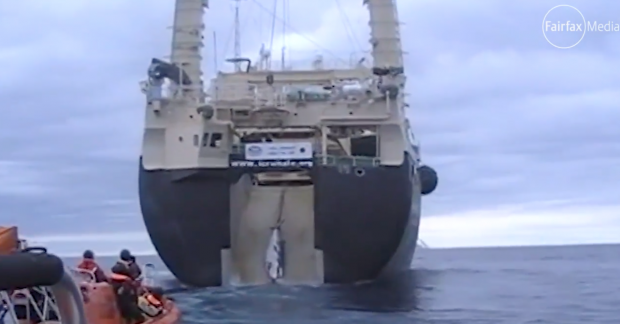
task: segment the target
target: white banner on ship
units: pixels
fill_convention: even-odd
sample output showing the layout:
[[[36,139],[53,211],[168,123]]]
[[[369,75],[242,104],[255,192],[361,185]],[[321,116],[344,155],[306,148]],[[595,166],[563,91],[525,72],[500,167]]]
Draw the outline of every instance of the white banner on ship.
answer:
[[[259,160],[246,160],[244,161],[231,161],[230,164],[231,167],[254,168],[310,168],[314,165],[312,160],[305,161],[301,160],[296,161],[288,160],[281,161]]]
[[[311,160],[313,157],[313,150],[312,143],[308,142],[269,142],[267,143],[250,143],[245,145],[245,160],[255,160],[253,161],[264,160]]]

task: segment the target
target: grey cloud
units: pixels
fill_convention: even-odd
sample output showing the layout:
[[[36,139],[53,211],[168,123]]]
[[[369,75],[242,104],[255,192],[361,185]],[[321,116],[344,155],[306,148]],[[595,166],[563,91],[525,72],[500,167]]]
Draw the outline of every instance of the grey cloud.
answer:
[[[425,215],[434,216],[486,209],[504,205],[522,205],[522,210],[612,204],[618,192],[620,152],[619,103],[619,33],[587,34],[582,43],[570,50],[559,50],[547,44],[540,27],[545,13],[558,3],[554,1],[425,1],[399,1],[410,93],[410,115],[423,149],[424,160],[439,171],[441,184],[436,193],[425,199]],[[20,222],[29,232],[64,231],[58,223],[71,223],[72,228],[84,231],[142,230],[137,202],[136,173],[142,128],[143,102],[138,86],[151,57],[164,57],[169,51],[172,1],[79,1],[51,5],[16,2],[0,4],[0,58],[4,63],[0,87],[4,115],[0,119],[0,204],[10,213],[0,215],[2,222]],[[333,1],[291,2],[289,32],[296,31],[347,61],[351,52],[359,49],[348,38],[347,24]],[[212,29],[216,31],[218,68],[224,67],[223,59],[232,55],[232,4],[212,1],[213,7],[206,17],[209,30],[204,53],[207,75],[214,74]],[[256,56],[261,43],[269,43],[271,15],[252,1],[242,2],[243,55]],[[356,40],[365,44],[369,37],[365,13],[359,0],[341,0]],[[584,1],[570,1],[590,20],[613,20],[614,3]],[[309,58],[321,49],[289,48],[295,59]],[[281,21],[277,20],[274,45],[280,46]],[[272,2],[259,1],[268,9]],[[552,207],[540,207],[549,201]]]
[[[412,78],[412,96],[418,100],[411,113],[422,139],[427,160],[431,165],[435,160],[441,176],[442,185],[436,196],[428,198],[426,208],[429,213],[449,213],[459,209],[483,209],[485,205],[489,206],[549,199],[565,199],[565,205],[584,200],[594,205],[612,201],[617,193],[620,174],[616,166],[620,160],[619,141],[620,133],[614,122],[620,120],[620,111],[617,106],[619,80],[615,71],[620,64],[604,44],[617,35],[588,35],[580,45],[566,52],[552,47],[542,37],[541,24],[544,14],[557,3],[541,1],[534,3],[479,1],[454,7],[432,2],[423,2],[418,6],[419,13],[413,21],[421,40],[413,39],[410,52],[418,53],[409,64],[418,58],[423,65]],[[590,17],[610,18],[603,8],[595,4],[577,2],[573,4]]]

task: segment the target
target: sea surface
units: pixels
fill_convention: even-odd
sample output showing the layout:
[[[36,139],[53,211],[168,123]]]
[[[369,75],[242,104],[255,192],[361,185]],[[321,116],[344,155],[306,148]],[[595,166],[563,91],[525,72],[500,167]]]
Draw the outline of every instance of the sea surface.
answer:
[[[391,281],[345,286],[301,287],[291,286],[274,286],[192,289],[184,289],[174,280],[156,256],[139,257],[140,264],[151,263],[156,264],[158,279],[176,299],[184,315],[183,323],[191,324],[224,323],[278,323],[297,324],[314,323],[423,324],[480,323],[499,324],[503,323],[596,324],[620,324],[620,245],[592,245],[586,246],[451,249],[419,249],[411,271],[401,277]],[[101,258],[100,262],[108,267],[114,262],[114,258]],[[77,259],[67,259],[67,263],[76,263]]]

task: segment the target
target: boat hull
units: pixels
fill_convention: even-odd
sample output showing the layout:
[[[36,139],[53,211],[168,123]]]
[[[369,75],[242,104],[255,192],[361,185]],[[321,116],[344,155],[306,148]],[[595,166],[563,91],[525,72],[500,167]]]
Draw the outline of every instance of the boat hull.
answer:
[[[409,270],[418,237],[420,214],[420,189],[418,176],[414,170],[413,160],[406,154],[405,163],[396,167],[371,167],[362,169],[315,165],[312,170],[314,189],[314,220],[315,248],[323,252],[323,276],[325,283],[351,283]],[[222,285],[222,250],[231,248],[231,201],[235,201],[230,188],[244,173],[237,169],[201,169],[148,171],[140,163],[139,182],[139,194],[143,218],[152,242],[162,260],[173,274],[184,284],[201,287]]]

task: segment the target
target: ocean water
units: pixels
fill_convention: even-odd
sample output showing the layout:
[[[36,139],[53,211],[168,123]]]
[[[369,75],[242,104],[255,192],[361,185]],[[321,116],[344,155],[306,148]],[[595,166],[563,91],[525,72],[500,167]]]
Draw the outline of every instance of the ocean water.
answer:
[[[312,323],[425,324],[480,323],[499,324],[503,323],[580,324],[620,324],[620,245],[593,245],[587,246],[451,249],[419,249],[411,271],[399,278],[389,281],[346,286],[301,287],[291,286],[272,286],[196,289],[183,290],[170,275],[156,256],[139,257],[141,264],[149,262],[157,266],[159,280],[176,299],[184,315],[183,323],[192,324],[225,323],[292,323],[299,324]],[[102,258],[100,262],[109,266],[114,262],[114,258]],[[67,263],[76,263],[77,259],[66,259]]]

